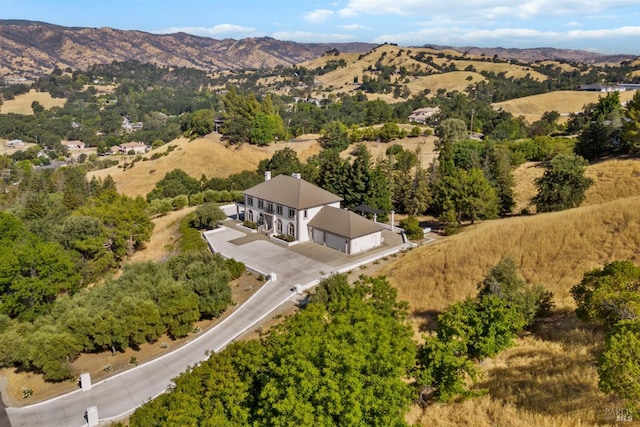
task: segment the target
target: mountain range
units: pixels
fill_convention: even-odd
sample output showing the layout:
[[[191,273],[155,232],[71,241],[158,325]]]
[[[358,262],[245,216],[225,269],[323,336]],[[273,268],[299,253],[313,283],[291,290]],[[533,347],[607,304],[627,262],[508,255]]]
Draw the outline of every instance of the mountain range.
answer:
[[[190,67],[210,71],[217,71],[229,69],[261,69],[295,64],[319,57],[325,52],[335,49],[341,52],[368,52],[377,45],[369,43],[301,43],[278,40],[268,37],[220,40],[183,33],[165,34],[154,34],[140,31],[103,28],[66,27],[42,22],[21,20],[0,20],[0,76],[24,77],[31,78],[46,74],[56,67],[61,68],[84,69],[94,64],[135,59],[145,63],[153,63],[157,65]],[[505,59],[515,59],[526,62],[545,60],[562,60],[586,63],[615,63],[636,58],[628,55],[605,56],[591,52],[548,48],[528,49],[515,49],[466,47],[462,48],[424,45],[434,49],[451,49],[475,55],[495,56]]]

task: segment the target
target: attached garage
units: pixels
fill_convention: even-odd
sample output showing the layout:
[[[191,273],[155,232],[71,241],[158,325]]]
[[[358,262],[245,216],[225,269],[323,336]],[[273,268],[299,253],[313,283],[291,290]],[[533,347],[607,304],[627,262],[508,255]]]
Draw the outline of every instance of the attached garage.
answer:
[[[309,223],[309,233],[312,237],[314,242],[338,250],[347,254],[354,254],[368,250],[382,244],[382,226],[352,212],[334,207],[325,206],[314,217]]]

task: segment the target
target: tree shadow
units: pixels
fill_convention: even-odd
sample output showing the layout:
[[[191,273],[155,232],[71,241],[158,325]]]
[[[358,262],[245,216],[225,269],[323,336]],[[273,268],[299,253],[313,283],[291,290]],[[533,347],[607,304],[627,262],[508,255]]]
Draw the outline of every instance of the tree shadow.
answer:
[[[489,394],[496,398],[513,403],[517,407],[533,412],[551,415],[580,416],[594,417],[610,404],[609,399],[600,392],[597,384],[596,359],[602,348],[603,336],[601,331],[577,319],[573,311],[554,311],[552,315],[536,323],[530,330],[531,334],[526,342],[517,347],[507,350],[496,358],[495,366],[487,369],[483,378],[478,385],[489,390]]]
[[[441,311],[429,309],[430,310],[417,310],[413,311],[412,315],[417,321],[419,331],[424,333],[426,332],[435,331],[437,327],[437,318],[441,313]]]

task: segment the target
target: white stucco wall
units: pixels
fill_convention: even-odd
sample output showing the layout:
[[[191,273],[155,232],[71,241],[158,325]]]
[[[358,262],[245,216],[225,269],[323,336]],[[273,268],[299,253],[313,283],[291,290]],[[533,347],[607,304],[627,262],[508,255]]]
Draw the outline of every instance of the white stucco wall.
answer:
[[[356,254],[370,249],[379,246],[382,242],[382,234],[380,230],[378,232],[352,239],[351,238],[349,253],[352,254]]]
[[[303,208],[297,212],[297,239],[301,242],[305,242],[310,240],[313,238],[309,234],[309,229],[308,224],[313,218],[321,209],[323,206],[319,206],[306,209],[307,213],[306,219],[304,214],[305,210]],[[340,202],[338,201],[324,206],[329,206],[333,207],[340,208]]]

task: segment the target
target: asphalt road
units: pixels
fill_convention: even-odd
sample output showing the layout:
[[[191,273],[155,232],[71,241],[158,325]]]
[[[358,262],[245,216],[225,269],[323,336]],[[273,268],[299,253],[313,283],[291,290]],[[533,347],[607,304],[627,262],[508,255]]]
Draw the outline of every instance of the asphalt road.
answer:
[[[267,275],[275,272],[277,280],[268,282],[245,303],[218,325],[184,346],[161,357],[95,384],[89,392],[78,390],[44,402],[20,408],[6,408],[12,427],[52,426],[75,427],[86,425],[84,414],[88,407],[97,406],[101,423],[123,418],[146,401],[164,392],[172,384],[171,380],[186,369],[206,359],[208,350],[219,351],[236,338],[267,316],[280,305],[297,295],[292,290],[297,284],[307,285],[316,281],[321,275],[330,273],[333,267],[292,252],[273,243],[259,240],[239,247],[227,241],[246,236],[238,230],[228,229],[206,234],[211,246],[221,252],[245,263]]]

